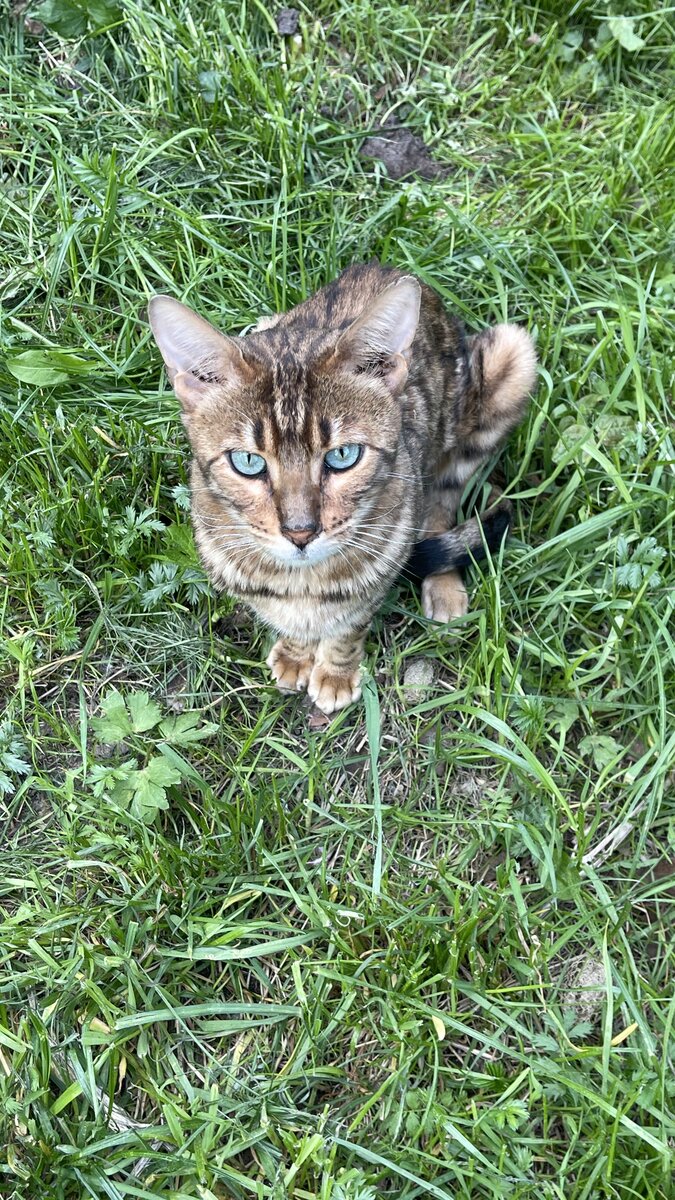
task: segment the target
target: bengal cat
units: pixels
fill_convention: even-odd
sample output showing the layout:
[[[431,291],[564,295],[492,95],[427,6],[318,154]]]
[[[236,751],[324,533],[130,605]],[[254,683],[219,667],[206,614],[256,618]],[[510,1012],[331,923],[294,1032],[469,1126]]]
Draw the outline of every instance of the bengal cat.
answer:
[[[280,635],[267,660],[278,686],[285,691],[307,690],[313,703],[329,714],[359,698],[361,659],[368,625],[395,577],[403,568],[422,579],[422,605],[426,617],[444,623],[467,612],[467,594],[458,568],[499,545],[509,521],[509,505],[503,500],[482,517],[455,526],[458,506],[467,481],[521,419],[536,375],[533,341],[522,327],[502,324],[469,336],[459,320],[446,312],[437,293],[411,275],[373,263],[353,266],[292,311],[263,320],[245,337],[227,337],[175,299],[155,295],[149,306],[150,323],[176,393],[193,453],[191,475],[193,527],[200,556],[213,585],[243,600]]]

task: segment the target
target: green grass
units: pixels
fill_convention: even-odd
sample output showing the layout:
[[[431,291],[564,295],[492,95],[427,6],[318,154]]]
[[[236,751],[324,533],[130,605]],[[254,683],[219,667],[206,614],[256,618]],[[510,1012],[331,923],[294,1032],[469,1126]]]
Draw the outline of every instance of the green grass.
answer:
[[[372,1200],[377,1196],[534,1200],[673,1197],[674,1079],[675,668],[672,369],[675,334],[675,13],[632,1],[633,26],[609,25],[604,4],[319,3],[301,12],[301,44],[280,40],[264,3],[101,0],[86,31],[82,7],[54,0],[42,21],[75,20],[76,38],[25,31],[23,14],[3,19],[0,208],[0,622],[0,773],[3,864],[0,884],[0,1195],[9,1197]],[[263,665],[267,635],[226,597],[212,594],[195,558],[188,524],[185,439],[143,317],[148,294],[167,289],[233,331],[310,293],[350,262],[374,255],[420,274],[475,328],[508,316],[535,331],[543,368],[530,416],[503,456],[517,521],[504,558],[471,575],[471,613],[449,633],[426,622],[407,584],[393,591],[369,638],[366,702],[313,729],[303,702],[278,696]],[[361,139],[391,113],[424,138],[451,173],[439,183],[389,181],[382,165],[358,155]],[[417,695],[403,681],[418,659],[434,676]]]

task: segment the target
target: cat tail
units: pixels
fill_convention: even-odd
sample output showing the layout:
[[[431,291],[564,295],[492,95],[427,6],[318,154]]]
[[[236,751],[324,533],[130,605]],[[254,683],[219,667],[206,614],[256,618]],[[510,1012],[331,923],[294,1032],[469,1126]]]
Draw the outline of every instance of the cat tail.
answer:
[[[503,499],[482,515],[473,517],[445,533],[434,535],[420,541],[413,548],[403,572],[408,578],[419,580],[454,569],[467,567],[499,549],[507,533],[510,524],[512,512],[509,500]]]

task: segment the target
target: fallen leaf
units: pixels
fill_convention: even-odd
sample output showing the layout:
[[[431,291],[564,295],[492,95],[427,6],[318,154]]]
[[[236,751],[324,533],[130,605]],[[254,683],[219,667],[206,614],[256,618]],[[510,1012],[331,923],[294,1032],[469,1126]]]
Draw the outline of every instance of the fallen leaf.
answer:
[[[622,48],[630,52],[634,52],[644,47],[645,41],[634,32],[635,19],[631,17],[617,16],[608,19],[607,24],[612,35],[618,41]]]

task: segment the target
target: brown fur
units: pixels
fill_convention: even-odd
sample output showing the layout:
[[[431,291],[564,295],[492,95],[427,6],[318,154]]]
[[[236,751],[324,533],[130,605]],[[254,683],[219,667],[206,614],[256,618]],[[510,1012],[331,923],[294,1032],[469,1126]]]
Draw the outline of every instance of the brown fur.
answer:
[[[417,542],[414,560],[422,563],[424,611],[430,618],[445,621],[466,611],[466,591],[454,567],[470,552],[480,555],[483,535],[476,520],[452,531],[460,498],[467,481],[521,418],[535,377],[536,360],[529,335],[517,326],[501,325],[468,338],[460,322],[445,312],[438,294],[409,275],[374,264],[354,266],[291,312],[265,319],[247,338],[227,338],[176,301],[156,296],[150,306],[151,324],[179,399],[192,449],[192,509],[196,543],[213,584],[242,598],[281,635],[267,662],[283,690],[306,690],[321,709],[330,713],[359,696],[359,667],[369,621]],[[329,450],[350,443],[364,447],[359,462],[345,471],[328,470],[323,458]],[[254,478],[238,475],[227,453],[242,450],[265,458],[266,473]]]

